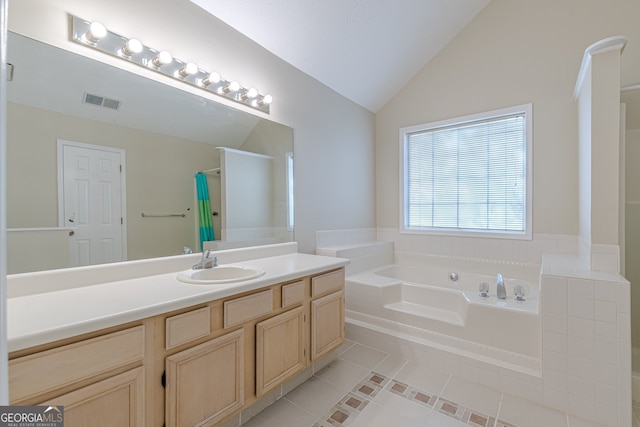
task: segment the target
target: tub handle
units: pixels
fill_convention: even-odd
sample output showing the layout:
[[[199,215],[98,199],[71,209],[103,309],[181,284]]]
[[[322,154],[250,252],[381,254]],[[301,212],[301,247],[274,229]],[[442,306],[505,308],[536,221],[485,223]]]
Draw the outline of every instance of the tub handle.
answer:
[[[479,289],[480,295],[481,297],[486,298],[489,296],[489,284],[486,282],[481,282],[479,285]]]

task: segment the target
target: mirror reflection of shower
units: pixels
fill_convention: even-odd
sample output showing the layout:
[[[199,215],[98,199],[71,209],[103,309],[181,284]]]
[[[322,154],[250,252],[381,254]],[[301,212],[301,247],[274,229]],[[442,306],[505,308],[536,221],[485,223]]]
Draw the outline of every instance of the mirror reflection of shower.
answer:
[[[250,246],[290,241],[293,237],[292,183],[293,157],[292,152],[279,153],[275,156],[229,148],[219,147],[220,157],[220,167],[204,171],[208,179],[213,226],[215,231],[215,240],[202,243],[204,249],[226,249],[244,246]]]

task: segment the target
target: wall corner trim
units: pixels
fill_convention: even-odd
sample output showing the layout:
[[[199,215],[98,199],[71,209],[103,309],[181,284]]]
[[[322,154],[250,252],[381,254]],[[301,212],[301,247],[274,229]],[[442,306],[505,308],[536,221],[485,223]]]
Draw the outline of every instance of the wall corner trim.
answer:
[[[621,55],[622,54],[627,43],[628,39],[624,36],[613,36],[601,40],[594,43],[585,49],[585,51],[579,72],[573,95],[574,99],[577,99],[583,83],[585,75],[590,65],[591,57],[595,55],[615,50],[619,50]]]

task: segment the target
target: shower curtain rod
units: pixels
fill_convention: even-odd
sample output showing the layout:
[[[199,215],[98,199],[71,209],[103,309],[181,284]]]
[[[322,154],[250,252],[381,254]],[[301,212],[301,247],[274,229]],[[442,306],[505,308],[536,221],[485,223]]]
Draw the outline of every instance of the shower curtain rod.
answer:
[[[633,90],[640,89],[640,84],[635,85],[627,86],[621,88],[621,92],[631,91]]]
[[[209,172],[217,172],[219,175],[221,171],[221,169],[219,166],[218,168],[214,168],[201,171],[198,171],[198,173],[203,173],[205,174]]]

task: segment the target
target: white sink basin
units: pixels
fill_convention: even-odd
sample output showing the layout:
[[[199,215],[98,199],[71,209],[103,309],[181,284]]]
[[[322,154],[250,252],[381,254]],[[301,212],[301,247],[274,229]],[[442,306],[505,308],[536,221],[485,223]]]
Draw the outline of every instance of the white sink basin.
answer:
[[[247,266],[218,266],[218,267],[196,270],[191,269],[180,272],[177,276],[177,280],[185,283],[194,284],[222,284],[235,282],[253,279],[261,276],[265,274],[263,270],[255,267]]]

